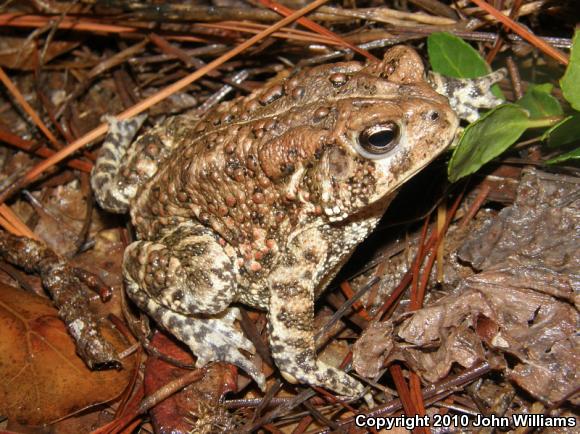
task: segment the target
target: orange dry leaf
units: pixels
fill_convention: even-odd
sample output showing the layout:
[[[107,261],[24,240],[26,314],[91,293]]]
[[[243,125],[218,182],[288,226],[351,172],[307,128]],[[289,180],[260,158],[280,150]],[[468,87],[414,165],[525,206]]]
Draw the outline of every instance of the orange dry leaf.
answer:
[[[73,341],[49,300],[27,292],[4,285],[0,285],[0,370],[0,414],[22,425],[36,426],[53,422],[80,411],[90,406],[110,401],[119,396],[128,384],[135,365],[135,358],[124,359],[124,368],[119,370],[90,371],[81,359],[76,355]],[[102,334],[121,352],[128,345],[112,329],[105,329]]]

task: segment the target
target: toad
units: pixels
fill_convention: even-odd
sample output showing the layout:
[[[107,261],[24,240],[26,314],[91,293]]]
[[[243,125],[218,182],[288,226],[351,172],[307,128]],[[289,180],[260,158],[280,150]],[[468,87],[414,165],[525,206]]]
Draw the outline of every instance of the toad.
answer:
[[[266,379],[247,356],[256,351],[253,345],[234,325],[238,312],[235,302],[267,311],[269,344],[274,361],[285,379],[324,387],[350,397],[362,391],[362,385],[348,374],[317,359],[313,325],[315,301],[361,241],[373,230],[400,186],[442,152],[454,138],[460,120],[447,99],[432,87],[449,88],[456,96],[458,87],[439,77],[433,85],[427,80],[420,56],[410,47],[398,46],[387,51],[381,62],[365,65],[355,61],[305,68],[281,82],[271,84],[244,97],[223,103],[199,119],[186,115],[174,117],[147,131],[131,144],[127,138],[140,127],[141,118],[122,123],[112,122],[109,136],[93,169],[92,184],[98,202],[104,209],[118,213],[130,212],[138,240],[126,248],[123,267],[127,294],[137,305],[191,349],[200,367],[211,361],[226,361],[243,369],[264,389]],[[498,77],[484,78],[485,93]]]

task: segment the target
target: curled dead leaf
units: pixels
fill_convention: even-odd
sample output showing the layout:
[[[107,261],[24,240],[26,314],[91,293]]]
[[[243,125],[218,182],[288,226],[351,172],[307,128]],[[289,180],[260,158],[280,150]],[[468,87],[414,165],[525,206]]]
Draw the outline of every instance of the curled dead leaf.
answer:
[[[384,322],[372,322],[364,332],[360,339],[356,341],[353,347],[353,367],[357,373],[368,378],[372,378],[378,375],[384,364],[386,359],[390,354],[394,347],[393,336],[393,324],[389,321]]]
[[[129,382],[136,362],[134,356],[123,360],[124,368],[120,370],[90,371],[75,352],[75,346],[56,310],[49,301],[38,296],[3,284],[0,289],[0,413],[20,424],[34,426],[50,423],[71,415],[91,406],[113,400],[121,394]],[[121,336],[111,328],[102,326],[102,331],[107,340],[120,352],[128,346]]]

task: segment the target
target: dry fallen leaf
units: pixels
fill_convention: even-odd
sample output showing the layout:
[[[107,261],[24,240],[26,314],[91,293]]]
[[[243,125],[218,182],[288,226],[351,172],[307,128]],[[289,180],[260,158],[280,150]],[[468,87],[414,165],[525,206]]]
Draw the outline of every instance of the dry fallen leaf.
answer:
[[[49,301],[38,296],[3,284],[0,288],[0,369],[0,414],[23,425],[35,426],[56,421],[93,405],[111,401],[120,395],[129,382],[135,365],[135,357],[124,359],[124,369],[118,370],[90,371],[75,352],[75,346],[62,321],[58,318],[56,310]],[[120,352],[128,346],[116,332],[109,328],[103,327],[103,333],[109,342]]]

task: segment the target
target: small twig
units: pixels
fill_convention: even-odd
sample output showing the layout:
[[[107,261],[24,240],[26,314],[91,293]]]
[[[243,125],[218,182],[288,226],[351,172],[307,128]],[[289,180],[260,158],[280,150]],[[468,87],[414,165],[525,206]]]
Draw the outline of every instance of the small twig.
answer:
[[[15,85],[6,74],[0,65],[0,81],[2,81],[12,95],[24,110],[30,117],[34,123],[43,133],[52,144],[58,148],[63,147],[52,133],[44,124],[34,109],[30,105]]]
[[[189,385],[200,380],[204,375],[206,370],[202,368],[185,374],[158,389],[153,393],[144,398],[139,405],[136,412],[138,414],[143,414],[162,401]]]
[[[503,37],[498,32],[498,36],[493,47],[486,57],[487,64],[491,64],[497,55],[500,51],[503,45],[504,41]],[[520,9],[522,4],[522,0],[515,0],[510,10],[509,14],[509,18],[515,21],[518,17]]]
[[[424,258],[425,240],[427,235],[427,231],[429,224],[431,213],[429,213],[424,222],[419,240],[417,253],[414,262],[413,260],[412,273],[411,300],[410,301],[409,310],[417,310],[421,304],[418,298],[418,285],[420,273],[420,268]]]
[[[78,277],[76,269],[72,268],[63,258],[39,241],[19,236],[15,236],[0,230],[0,253],[6,261],[25,270],[39,275],[45,288],[51,297],[60,317],[65,323],[76,344],[77,352],[89,368],[115,365],[119,363],[116,353],[116,349],[103,337],[98,317],[90,308],[90,298],[87,288]]]
[[[406,415],[413,417],[412,416],[418,415],[418,411],[413,400],[409,389],[403,375],[401,367],[397,364],[392,364],[389,369],[397,390],[401,402]],[[412,430],[414,434],[427,433],[428,428],[418,427]]]
[[[264,362],[266,362],[269,366],[274,367],[275,365],[271,357],[267,347],[261,337],[254,323],[250,318],[246,310],[242,308],[240,309],[241,319],[240,323],[243,331],[247,335],[254,345],[257,352]]]
[[[306,430],[312,423],[315,419],[310,415],[305,415],[296,426],[292,432],[291,434],[303,434]]]
[[[39,144],[22,138],[6,130],[0,126],[0,140],[25,152],[33,154],[43,158],[47,158],[53,155],[56,152],[44,146],[40,147]],[[93,167],[91,162],[74,159],[66,161],[67,166],[85,172],[89,173]]]
[[[192,370],[196,369],[193,362],[189,363],[164,353],[157,348],[153,346],[149,340],[148,341],[146,337],[140,336],[138,338],[142,347],[144,348],[149,357],[155,357],[166,363],[182,369]]]
[[[354,413],[356,413],[356,409],[353,408],[347,401],[339,400],[333,395],[324,389],[320,387],[316,386],[311,386],[318,394],[323,396],[329,403],[334,404],[338,404],[342,407],[347,411]],[[377,434],[376,429],[371,427],[370,430],[372,434]],[[330,427],[334,429],[341,429],[336,425]]]
[[[297,22],[311,30],[325,36],[329,37],[344,46],[358,53],[372,61],[378,61],[378,59],[369,52],[358,47],[345,40],[333,32],[318,24],[304,17],[298,18]],[[286,17],[290,15],[294,12],[293,10],[272,0],[259,0],[260,3],[267,7],[268,7]]]
[[[271,37],[288,40],[300,41],[330,45],[335,46],[343,46],[344,44],[333,38],[302,30],[290,28],[285,28],[273,33],[269,36]],[[196,23],[194,28],[205,29],[215,29],[232,30],[241,33],[251,33],[256,34],[268,27],[268,25],[248,22],[237,22],[224,21],[217,23]]]
[[[474,381],[489,372],[491,368],[487,362],[483,362],[468,369],[461,373],[447,378],[439,382],[423,388],[423,398],[428,406],[435,402],[430,399],[438,396],[441,400],[448,395],[448,392],[464,386]],[[364,414],[367,418],[378,417],[394,413],[402,408],[401,400],[397,398],[375,408],[367,412],[361,412],[357,414]],[[338,422],[342,426],[346,426],[354,424],[354,417]],[[330,430],[325,429],[316,431],[316,434],[329,434]]]
[[[416,407],[417,413],[420,416],[425,416],[426,414],[425,403],[423,397],[421,385],[421,381],[419,375],[413,371],[409,371],[409,389],[414,403]],[[430,432],[429,428],[425,428],[427,432]]]
[[[29,292],[46,298],[46,294],[41,288],[37,289],[29,283],[29,279],[26,274],[10,264],[4,261],[0,261],[0,270],[8,275],[17,282],[19,286]]]
[[[248,70],[244,69],[227,78],[225,81],[228,83],[224,84],[219,90],[215,92],[197,108],[193,111],[196,115],[201,116],[207,111],[211,108],[218,104],[224,97],[234,90],[234,85],[239,85],[248,78],[250,74]]]
[[[148,43],[148,40],[143,40],[101,61],[90,70],[84,77],[82,81],[78,83],[73,91],[68,95],[66,99],[57,110],[56,117],[60,118],[69,105],[71,101],[73,101],[86,91],[95,79],[105,72],[127,61],[145,48]]]
[[[141,343],[137,342],[132,345],[124,350],[118,353],[118,356],[120,360],[122,360],[128,357],[136,352],[141,348],[142,348]]]
[[[462,230],[466,228],[469,223],[480,209],[483,203],[486,199],[490,192],[491,188],[489,184],[484,184],[481,188],[473,203],[461,221],[459,225],[459,229]]]
[[[76,17],[68,17],[64,16],[56,25],[58,29],[67,29],[81,31],[116,33],[129,33],[138,31],[140,29],[133,27],[98,23]],[[25,15],[10,13],[0,14],[0,26],[27,27],[42,27],[51,21],[53,17],[38,15]]]
[[[417,299],[419,303],[419,308],[423,307],[423,302],[427,285],[433,264],[436,258],[436,252],[439,246],[443,241],[451,221],[455,214],[463,197],[464,189],[458,196],[448,213],[441,231],[434,231],[435,239],[434,245],[431,248],[431,254],[424,269],[421,279],[419,289],[417,296]]]
[[[354,308],[356,313],[360,316],[366,321],[370,321],[371,317],[366,310],[365,306],[359,301],[357,301],[352,304]],[[355,294],[348,280],[344,280],[339,286],[341,290],[347,299],[352,298]],[[374,283],[369,289],[375,286]]]
[[[410,268],[405,274],[401,280],[399,284],[390,294],[388,298],[378,310],[373,318],[373,321],[380,321],[384,315],[397,301],[401,295],[407,287],[412,281],[412,271]],[[432,238],[427,242],[427,247],[434,238],[432,234]]]
[[[282,387],[282,383],[278,378],[268,389],[260,404],[256,407],[251,419],[248,423],[254,423],[256,420],[262,413],[271,403],[273,399],[278,393]]]
[[[319,12],[327,13],[342,17],[356,18],[397,25],[405,25],[411,27],[419,24],[423,24],[442,27],[443,26],[452,26],[456,24],[457,20],[420,13],[414,12],[406,12],[397,10],[382,6],[383,7],[369,8],[346,9],[334,7],[322,7]],[[439,27],[439,31],[443,30]]]
[[[424,9],[429,12],[435,15],[439,15],[448,18],[453,19],[457,19],[457,13],[454,9],[447,5],[437,0],[408,0],[413,4]]]
[[[287,401],[285,401],[253,423],[241,427],[240,432],[249,432],[253,431],[259,427],[268,423],[276,418],[284,415],[303,402],[315,396],[317,394],[311,389],[306,389]]]
[[[518,68],[512,56],[507,56],[506,62],[514,94],[516,100],[521,99],[524,95],[522,87],[522,83]]]
[[[437,269],[436,274],[436,280],[439,284],[444,281],[444,258],[445,246],[444,241],[440,242],[436,250]],[[437,213],[437,232],[439,237],[445,237],[445,232],[444,234],[446,217],[448,211],[445,205],[442,203],[438,206]]]
[[[548,55],[564,65],[568,65],[569,61],[568,57],[565,54],[553,47],[542,39],[526,29],[483,0],[470,0],[475,3],[482,9],[494,16],[499,21],[511,30],[536,47]]]
[[[338,425],[337,423],[329,419],[316,409],[313,404],[308,401],[304,401],[302,404],[316,420],[328,426],[334,430],[339,433],[346,434],[346,430]]]
[[[230,409],[249,408],[256,407],[260,406],[263,401],[263,398],[242,398],[240,399],[233,399],[225,400],[223,404],[226,408]],[[279,405],[286,404],[292,400],[292,397],[274,397],[269,403],[270,407]],[[316,402],[322,405],[323,400],[320,398],[315,397],[311,399]]]
[[[38,236],[32,232],[24,222],[5,204],[0,204],[0,216],[2,219],[0,222],[5,229],[18,236],[23,236],[39,241]],[[6,226],[2,223],[7,223],[7,226]]]
[[[1,210],[0,213],[0,225],[7,231],[11,233],[16,235],[20,233],[19,232],[17,228],[15,227],[11,221],[7,219],[3,216]]]
[[[332,316],[321,329],[317,332],[315,336],[315,340],[317,340],[337,321],[351,308],[354,303],[358,300],[376,283],[381,280],[374,276],[369,282],[354,295],[345,302]]]

